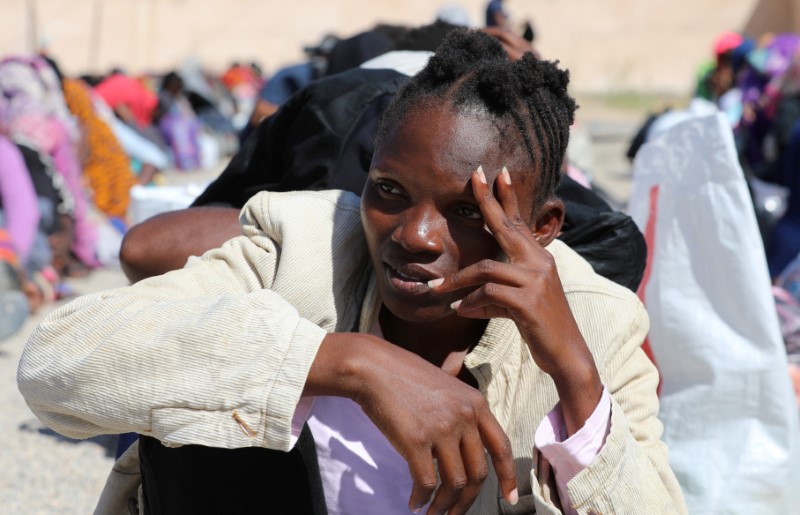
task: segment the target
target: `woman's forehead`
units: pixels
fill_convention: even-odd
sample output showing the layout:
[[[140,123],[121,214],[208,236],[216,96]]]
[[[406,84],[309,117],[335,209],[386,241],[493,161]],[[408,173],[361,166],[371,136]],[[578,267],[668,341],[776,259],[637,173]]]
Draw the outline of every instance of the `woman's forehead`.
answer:
[[[488,178],[495,177],[505,165],[515,175],[522,179],[524,175],[532,175],[527,180],[533,179],[535,174],[522,137],[513,122],[494,118],[486,112],[456,109],[446,101],[438,105],[423,104],[410,110],[400,121],[385,143],[394,148],[384,150],[406,154],[413,152],[428,154],[431,161],[446,162],[456,171],[467,170],[467,175],[479,165],[483,167]]]
[[[411,109],[393,130],[389,131],[376,155],[373,165],[377,167],[376,171],[390,175],[401,182],[404,187],[434,194],[471,196],[470,178],[476,169],[481,166],[489,183],[493,184],[503,168],[507,167],[514,183],[521,209],[525,209],[534,202],[537,176],[518,131],[502,127],[490,117],[471,112],[459,112],[445,105]]]

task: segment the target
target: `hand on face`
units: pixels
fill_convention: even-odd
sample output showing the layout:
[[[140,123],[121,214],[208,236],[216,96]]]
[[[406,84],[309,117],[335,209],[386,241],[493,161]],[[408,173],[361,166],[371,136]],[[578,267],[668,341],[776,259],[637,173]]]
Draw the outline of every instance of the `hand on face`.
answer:
[[[573,316],[564,293],[553,257],[540,243],[540,236],[532,232],[521,215],[509,172],[504,168],[497,181],[497,199],[493,194],[480,167],[471,178],[473,191],[484,218],[487,229],[492,233],[508,258],[508,263],[485,259],[469,266],[449,276],[428,283],[437,294],[471,287],[475,289],[452,306],[460,316],[472,318],[509,318],[515,322],[535,361],[541,369],[555,378],[568,373],[579,365],[581,370],[594,367],[594,363]]]

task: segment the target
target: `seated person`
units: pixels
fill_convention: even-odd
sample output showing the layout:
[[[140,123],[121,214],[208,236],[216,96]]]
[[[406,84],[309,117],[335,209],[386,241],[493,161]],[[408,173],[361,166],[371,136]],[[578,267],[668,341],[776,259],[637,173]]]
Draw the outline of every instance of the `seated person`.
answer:
[[[241,216],[243,235],[189,263],[186,268],[127,287],[80,298],[45,319],[30,339],[20,362],[18,384],[32,411],[50,427],[74,439],[124,431],[142,434],[140,442],[125,453],[108,482],[98,512],[121,512],[140,486],[134,473],[142,458],[142,506],[145,514],[195,510],[245,512],[303,504],[308,499],[280,489],[285,478],[262,474],[269,464],[247,460],[265,449],[291,451],[301,434],[311,434],[315,456],[292,482],[321,486],[321,508],[297,509],[292,513],[401,513],[409,509],[431,513],[499,513],[516,504],[518,512],[685,513],[685,505],[662,443],[656,389],[658,374],[640,348],[648,327],[645,309],[631,292],[595,274],[585,261],[556,238],[564,218],[563,204],[554,197],[576,104],[567,94],[568,74],[529,55],[512,64],[495,38],[463,29],[452,32],[425,69],[404,87],[384,114],[362,199],[344,191],[261,193],[250,199]],[[250,463],[221,470],[216,463],[166,470],[158,464],[176,464],[160,454],[167,446],[191,456],[197,446],[224,448],[232,463]]]

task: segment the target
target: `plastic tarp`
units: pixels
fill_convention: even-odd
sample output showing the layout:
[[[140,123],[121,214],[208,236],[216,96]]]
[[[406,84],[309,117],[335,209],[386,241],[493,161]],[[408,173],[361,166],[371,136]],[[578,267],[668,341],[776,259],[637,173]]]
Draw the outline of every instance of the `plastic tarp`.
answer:
[[[662,377],[660,418],[664,424],[664,439],[670,449],[670,461],[684,492],[691,513],[800,513],[800,456],[798,452],[798,415],[787,371],[787,360],[752,202],[737,157],[730,125],[723,114],[689,116],[643,146],[636,156],[629,212],[645,235],[648,245],[648,262],[640,293],[652,320],[648,343]]]

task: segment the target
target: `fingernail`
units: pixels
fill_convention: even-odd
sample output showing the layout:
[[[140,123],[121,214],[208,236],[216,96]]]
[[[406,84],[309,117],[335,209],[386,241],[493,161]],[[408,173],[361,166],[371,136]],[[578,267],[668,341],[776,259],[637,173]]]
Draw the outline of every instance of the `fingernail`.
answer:
[[[479,177],[479,181],[484,184],[488,184],[483,170],[481,165],[480,164],[477,170],[477,173]]]
[[[461,305],[462,301],[463,300],[458,300],[450,304],[450,308],[454,310],[457,310],[460,305]]]
[[[444,278],[438,278],[428,281],[428,283],[427,283],[430,288],[434,288],[443,284],[444,280]]]
[[[511,505],[515,505],[519,502],[518,489],[516,488],[511,491],[509,495],[508,500]]]
[[[412,512],[415,513],[419,513],[423,510],[424,506],[425,505],[422,505],[411,509]]]
[[[502,174],[507,185],[511,185],[511,178],[507,168],[504,165],[502,169]]]
[[[493,234],[491,230],[486,223],[483,227],[486,232],[493,236]]]

